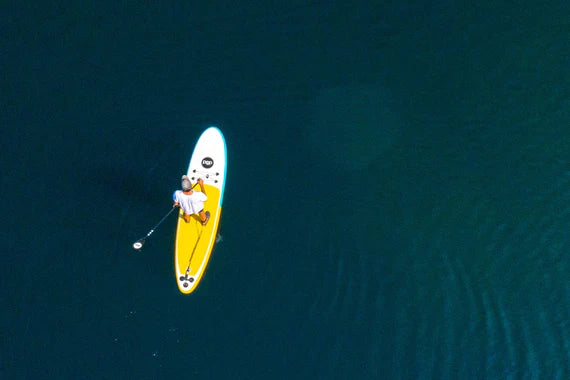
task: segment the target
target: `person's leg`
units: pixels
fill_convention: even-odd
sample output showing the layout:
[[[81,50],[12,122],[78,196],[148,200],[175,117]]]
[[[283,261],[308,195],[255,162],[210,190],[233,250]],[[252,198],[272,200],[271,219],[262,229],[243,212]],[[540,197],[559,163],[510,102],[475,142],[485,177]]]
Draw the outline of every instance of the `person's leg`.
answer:
[[[198,213],[203,224],[204,223],[206,222],[206,215],[204,211],[205,210],[202,210]]]
[[[191,215],[184,213],[183,216],[185,221],[188,223],[190,222]]]
[[[209,219],[209,211],[205,212],[204,211],[204,210],[202,210],[198,213],[202,222],[202,225],[206,225]]]

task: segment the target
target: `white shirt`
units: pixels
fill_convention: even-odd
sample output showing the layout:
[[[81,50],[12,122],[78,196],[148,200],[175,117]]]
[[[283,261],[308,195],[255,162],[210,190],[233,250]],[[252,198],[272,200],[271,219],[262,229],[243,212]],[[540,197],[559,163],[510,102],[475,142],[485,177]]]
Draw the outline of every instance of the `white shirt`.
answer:
[[[185,214],[191,215],[198,213],[204,209],[204,203],[207,199],[207,196],[203,192],[193,190],[193,193],[189,195],[184,194],[184,192],[180,190],[176,190],[173,195],[173,200],[179,203],[180,207],[184,210]]]

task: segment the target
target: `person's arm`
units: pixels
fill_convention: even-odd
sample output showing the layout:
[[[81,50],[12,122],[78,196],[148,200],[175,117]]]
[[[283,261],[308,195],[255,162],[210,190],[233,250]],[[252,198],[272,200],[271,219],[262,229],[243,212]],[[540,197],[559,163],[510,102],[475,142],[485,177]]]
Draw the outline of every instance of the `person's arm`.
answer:
[[[203,184],[203,180],[200,178],[198,179],[198,183],[200,186],[202,194],[203,192],[206,195],[205,189]]]
[[[173,207],[175,207],[179,206],[179,202],[177,200],[177,192],[176,190],[173,194]]]

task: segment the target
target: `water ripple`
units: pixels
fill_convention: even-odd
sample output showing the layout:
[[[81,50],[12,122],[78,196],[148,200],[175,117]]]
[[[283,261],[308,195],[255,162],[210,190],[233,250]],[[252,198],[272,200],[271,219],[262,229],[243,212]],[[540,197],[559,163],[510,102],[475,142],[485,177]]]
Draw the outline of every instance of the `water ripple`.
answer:
[[[570,245],[566,232],[570,226],[570,177],[550,175],[555,180],[545,187],[535,186],[523,193],[516,193],[517,183],[494,199],[483,190],[469,194],[461,189],[433,201],[428,213],[425,207],[402,213],[401,224],[392,226],[389,234],[373,228],[345,226],[341,229],[319,230],[316,234],[327,235],[325,241],[310,241],[311,252],[319,252],[327,271],[315,274],[315,297],[310,304],[309,313],[317,324],[335,331],[315,340],[317,356],[332,365],[324,374],[344,375],[359,369],[369,377],[415,378],[422,379],[485,378],[517,379],[561,378],[570,371],[570,313],[566,305],[570,302],[570,287],[567,277],[569,266],[566,254]],[[373,218],[374,211],[362,211],[362,219]]]

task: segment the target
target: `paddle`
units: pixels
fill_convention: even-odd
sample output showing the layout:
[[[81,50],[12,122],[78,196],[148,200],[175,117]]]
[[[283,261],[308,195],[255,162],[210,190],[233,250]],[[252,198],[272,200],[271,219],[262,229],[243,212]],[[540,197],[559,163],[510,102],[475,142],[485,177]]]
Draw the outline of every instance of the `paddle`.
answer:
[[[165,215],[163,217],[146,235],[146,236],[138,240],[134,243],[133,244],[133,248],[136,250],[140,250],[144,244],[145,240],[149,237],[151,236],[151,235],[159,225],[163,223],[163,221],[177,208],[173,207],[172,207],[170,211]]]
[[[150,237],[157,227],[164,222],[164,221],[176,208],[177,207],[173,207],[166,215],[164,215],[160,221],[142,238],[133,243],[133,248],[136,250],[140,250],[143,246],[147,238]],[[192,189],[199,183],[197,183],[193,185],[191,189]]]

